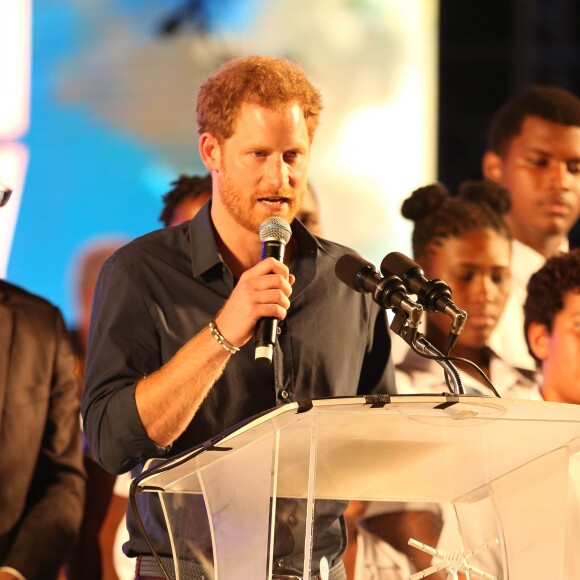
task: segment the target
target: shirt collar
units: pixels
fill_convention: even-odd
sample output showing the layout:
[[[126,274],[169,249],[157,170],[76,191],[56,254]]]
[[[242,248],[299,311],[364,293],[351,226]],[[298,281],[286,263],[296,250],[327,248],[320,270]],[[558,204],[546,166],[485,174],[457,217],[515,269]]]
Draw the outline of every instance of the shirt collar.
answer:
[[[545,261],[544,256],[529,246],[524,244],[518,240],[512,239],[512,274],[514,281],[524,288],[532,274],[542,267]]]
[[[291,225],[293,237],[296,243],[296,248],[290,268],[291,273],[295,275],[296,279],[292,289],[292,297],[293,301],[297,297],[309,286],[316,276],[317,268],[316,256],[318,251],[323,249],[319,241],[299,220],[295,219]]]
[[[526,287],[530,277],[544,265],[546,258],[541,254],[529,246],[516,239],[512,239],[512,275],[514,280],[524,288]],[[569,243],[568,239],[564,237],[558,249],[559,252],[569,252]]]
[[[192,271],[194,278],[199,277],[222,262],[218,249],[215,236],[216,236],[210,214],[211,200],[210,198],[188,224],[190,244],[190,251],[192,267]]]
[[[218,265],[222,266],[223,262],[219,253],[216,240],[216,233],[211,218],[211,201],[210,199],[187,225],[189,229],[190,247],[193,277],[201,276]],[[301,293],[310,283],[316,275],[316,256],[318,251],[324,249],[320,242],[299,220],[295,219],[291,225],[293,237],[296,243],[296,248],[290,270],[296,277],[296,283],[293,289],[293,298]]]

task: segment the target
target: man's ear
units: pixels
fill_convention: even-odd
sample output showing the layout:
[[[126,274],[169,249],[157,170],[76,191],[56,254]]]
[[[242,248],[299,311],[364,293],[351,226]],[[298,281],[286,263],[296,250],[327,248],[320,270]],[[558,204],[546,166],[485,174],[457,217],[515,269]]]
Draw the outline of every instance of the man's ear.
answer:
[[[538,360],[543,361],[548,355],[549,349],[550,333],[545,325],[538,322],[531,322],[528,328],[527,333],[528,342],[531,350]]]
[[[501,183],[503,178],[503,162],[501,157],[496,153],[490,150],[485,152],[482,161],[482,175],[486,178],[496,182]]]
[[[221,150],[220,145],[216,137],[206,132],[199,137],[199,149],[201,160],[209,171],[219,171],[221,164]]]

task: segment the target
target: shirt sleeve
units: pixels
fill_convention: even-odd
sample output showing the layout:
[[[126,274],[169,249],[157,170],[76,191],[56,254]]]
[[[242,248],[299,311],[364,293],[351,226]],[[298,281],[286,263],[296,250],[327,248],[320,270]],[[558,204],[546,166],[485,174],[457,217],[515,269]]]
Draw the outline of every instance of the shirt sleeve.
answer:
[[[81,407],[86,438],[96,461],[111,473],[124,473],[148,458],[165,456],[169,448],[160,447],[148,437],[137,410],[135,395],[136,383],[162,366],[159,350],[159,337],[145,298],[126,267],[115,257],[104,264],[97,281],[93,302]]]

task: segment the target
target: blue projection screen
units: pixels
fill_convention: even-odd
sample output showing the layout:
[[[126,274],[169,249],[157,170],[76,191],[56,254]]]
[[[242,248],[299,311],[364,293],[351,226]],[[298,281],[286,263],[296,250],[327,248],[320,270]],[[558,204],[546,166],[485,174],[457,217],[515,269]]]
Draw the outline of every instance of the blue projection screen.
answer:
[[[75,323],[75,265],[82,247],[104,237],[130,239],[157,228],[162,196],[179,173],[204,173],[197,151],[195,96],[200,82],[224,60],[241,54],[262,53],[284,56],[300,63],[323,93],[325,110],[313,145],[310,176],[320,199],[325,237],[350,246],[376,264],[391,250],[410,251],[409,226],[399,215],[400,203],[414,188],[434,180],[436,167],[437,47],[438,2],[431,0],[323,0],[314,3],[309,0],[217,0],[194,3],[200,11],[181,20],[171,34],[160,34],[173,15],[184,14],[185,1],[151,0],[5,0],[0,3],[0,66],[6,83],[0,97],[0,180],[15,189],[12,201],[0,211],[0,276],[44,296],[62,308],[69,323]]]

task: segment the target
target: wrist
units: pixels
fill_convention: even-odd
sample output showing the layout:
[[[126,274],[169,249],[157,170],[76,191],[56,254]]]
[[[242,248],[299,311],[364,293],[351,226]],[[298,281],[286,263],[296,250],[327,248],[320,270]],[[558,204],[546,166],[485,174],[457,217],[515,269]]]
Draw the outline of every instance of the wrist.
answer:
[[[234,354],[239,352],[240,348],[231,343],[227,338],[223,336],[217,325],[215,319],[208,324],[210,332],[212,336],[220,346],[230,354]]]
[[[0,566],[0,580],[26,580],[26,578],[17,570],[11,567],[7,566]]]

